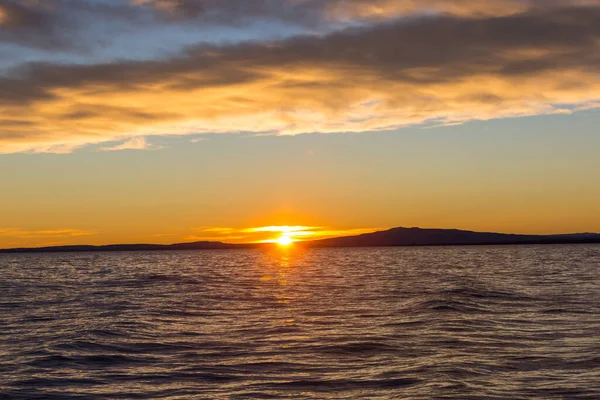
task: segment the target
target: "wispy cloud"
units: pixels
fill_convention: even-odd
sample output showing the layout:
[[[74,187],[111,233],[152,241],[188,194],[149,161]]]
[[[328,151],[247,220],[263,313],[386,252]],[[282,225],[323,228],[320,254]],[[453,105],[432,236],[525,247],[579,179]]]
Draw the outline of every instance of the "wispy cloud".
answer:
[[[102,148],[103,151],[110,151],[133,150],[156,150],[161,148],[160,146],[156,146],[149,143],[147,141],[144,137],[134,137],[120,144],[112,146]]]
[[[94,235],[96,232],[74,229],[61,229],[39,230],[26,230],[14,228],[5,228],[0,230],[0,237],[4,237],[20,239],[54,238],[61,238],[76,237]]]
[[[347,236],[373,232],[381,229],[373,228],[333,229],[328,227],[308,226],[265,226],[263,227],[240,228],[218,227],[201,227],[193,229],[194,234],[188,236],[183,239],[186,241],[228,241],[244,243],[265,243],[274,242],[283,235],[288,236],[297,241],[302,241],[341,236]]]

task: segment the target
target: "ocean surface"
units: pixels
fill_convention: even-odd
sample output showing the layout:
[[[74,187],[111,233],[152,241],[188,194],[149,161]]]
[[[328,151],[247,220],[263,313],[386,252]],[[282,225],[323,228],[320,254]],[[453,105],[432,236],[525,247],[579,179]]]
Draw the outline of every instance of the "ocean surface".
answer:
[[[0,399],[600,399],[600,245],[561,245],[551,246],[445,247],[293,250],[268,252],[256,250],[161,252],[30,254],[0,255]]]

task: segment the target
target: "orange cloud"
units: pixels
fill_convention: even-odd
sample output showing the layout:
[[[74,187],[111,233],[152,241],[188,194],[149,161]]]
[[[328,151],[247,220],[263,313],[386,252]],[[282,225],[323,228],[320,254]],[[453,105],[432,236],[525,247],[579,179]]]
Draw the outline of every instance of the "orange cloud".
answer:
[[[8,247],[12,248],[21,247],[39,247],[60,245],[67,244],[76,238],[82,238],[88,236],[96,235],[96,232],[77,229],[57,229],[35,230],[30,230],[14,228],[0,228],[0,241],[3,247]]]
[[[253,43],[222,47],[200,46],[172,59],[160,61],[124,62],[85,66],[51,65],[33,65],[0,80],[0,153],[24,152],[68,152],[84,145],[126,140],[116,148],[146,148],[143,136],[246,132],[281,134],[348,132],[383,130],[430,121],[441,124],[451,124],[474,120],[569,112],[574,109],[597,107],[600,100],[600,79],[598,72],[600,45],[600,6],[566,9],[545,9],[499,17],[460,18],[445,16],[410,22],[403,21],[322,36],[304,37],[269,43]]]
[[[0,237],[4,237],[20,239],[52,238],[74,237],[94,235],[95,232],[73,229],[40,230],[26,230],[11,228],[6,228],[4,229],[0,229]]]
[[[297,241],[313,240],[332,237],[345,236],[349,236],[373,232],[381,229],[373,228],[347,229],[334,229],[326,227],[304,226],[266,226],[264,227],[240,228],[210,227],[202,227],[193,229],[194,234],[186,237],[184,241],[229,241],[235,243],[270,243],[275,241],[284,234]]]

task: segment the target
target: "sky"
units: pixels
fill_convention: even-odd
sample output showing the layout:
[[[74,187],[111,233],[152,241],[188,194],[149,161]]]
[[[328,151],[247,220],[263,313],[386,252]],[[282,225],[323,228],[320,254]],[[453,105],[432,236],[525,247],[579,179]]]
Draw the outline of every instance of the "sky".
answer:
[[[524,233],[600,232],[600,0],[194,0],[0,0],[0,247],[124,243],[169,243],[200,240],[250,242],[274,240],[285,233],[297,240],[362,233],[399,226]]]

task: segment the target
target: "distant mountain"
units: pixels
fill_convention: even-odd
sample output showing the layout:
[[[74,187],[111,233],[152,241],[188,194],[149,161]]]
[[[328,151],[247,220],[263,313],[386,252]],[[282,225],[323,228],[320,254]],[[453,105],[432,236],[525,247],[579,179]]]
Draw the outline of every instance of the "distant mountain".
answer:
[[[256,247],[256,245],[248,244],[229,244],[220,242],[216,242],[200,241],[202,242],[183,243],[167,245],[147,244],[130,244],[108,245],[101,246],[81,245],[57,246],[34,248],[28,248],[0,249],[0,253],[22,253],[26,252],[30,253],[47,252],[94,252],[117,251],[140,251],[197,250],[238,249]]]
[[[354,236],[333,238],[306,242],[305,245],[312,247],[363,247],[386,246],[420,246],[443,245],[472,245],[495,244],[548,244],[571,243],[600,243],[600,234],[589,233],[550,235],[526,235],[480,232],[450,229],[436,229],[406,228],[400,227],[388,230]]]
[[[448,229],[436,229],[406,228],[401,227],[388,230],[352,236],[309,241],[298,243],[303,247],[373,247],[396,246],[427,246],[450,245],[500,245],[523,244],[558,244],[581,243],[600,243],[600,234],[592,233],[561,234],[553,235],[528,235],[493,233]],[[271,245],[267,244],[233,244],[203,241],[201,242],[183,243],[167,245],[141,244],[131,244],[96,246],[81,245],[34,248],[21,248],[0,250],[0,253],[47,252],[91,252],[114,251],[202,250],[263,248]]]

